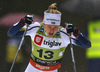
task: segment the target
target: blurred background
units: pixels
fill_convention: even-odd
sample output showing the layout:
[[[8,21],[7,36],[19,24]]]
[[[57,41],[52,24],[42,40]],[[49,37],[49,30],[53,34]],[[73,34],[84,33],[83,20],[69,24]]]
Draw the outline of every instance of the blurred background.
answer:
[[[62,19],[61,26],[65,27],[65,22],[71,23],[75,26],[79,28],[81,32],[87,36],[87,26],[90,21],[94,19],[94,17],[100,16],[100,8],[99,10],[100,5],[100,1],[98,0],[0,0],[0,72],[9,72],[9,70],[11,66],[12,62],[17,50],[21,38],[11,38],[7,36],[7,32],[11,26],[25,16],[25,15],[30,14],[34,14],[35,16],[34,22],[35,21],[37,21],[41,22],[43,18],[44,11],[47,9],[49,5],[55,2],[57,3],[58,10],[62,12]],[[14,66],[13,72],[24,72],[25,69],[28,63],[30,58],[31,48],[30,37],[25,37],[25,40],[23,44],[20,52],[16,62]],[[77,72],[86,72],[87,66],[86,51],[86,49],[80,47],[74,46],[74,51],[76,64]],[[72,61],[71,56],[70,46],[68,46],[65,53],[62,61],[62,65],[60,69],[59,68],[59,72],[74,72],[73,69],[73,65]]]

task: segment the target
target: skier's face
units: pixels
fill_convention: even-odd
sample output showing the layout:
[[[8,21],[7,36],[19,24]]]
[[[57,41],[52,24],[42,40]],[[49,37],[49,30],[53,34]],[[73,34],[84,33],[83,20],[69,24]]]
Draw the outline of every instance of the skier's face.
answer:
[[[51,37],[56,34],[56,33],[59,29],[59,25],[50,25],[44,24],[44,27],[45,31],[49,37]]]

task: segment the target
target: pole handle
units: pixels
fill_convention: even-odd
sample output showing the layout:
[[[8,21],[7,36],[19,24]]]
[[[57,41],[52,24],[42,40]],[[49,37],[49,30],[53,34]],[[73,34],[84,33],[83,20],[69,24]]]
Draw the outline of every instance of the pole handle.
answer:
[[[69,33],[69,37],[71,37],[71,33]]]
[[[29,26],[29,24],[27,24],[27,29]]]

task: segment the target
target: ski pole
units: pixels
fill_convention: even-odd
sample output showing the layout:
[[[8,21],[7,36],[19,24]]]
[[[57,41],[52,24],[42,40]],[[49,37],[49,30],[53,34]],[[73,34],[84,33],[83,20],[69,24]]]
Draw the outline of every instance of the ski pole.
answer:
[[[73,47],[71,39],[71,37],[69,37],[70,39],[70,47],[71,51],[72,59],[73,64],[74,72],[76,72],[76,68],[74,55]]]
[[[9,72],[12,72],[12,70],[14,66],[16,60],[19,52],[21,48],[22,44],[24,40],[24,38],[28,28],[28,23],[27,25],[23,35],[20,43],[15,57],[11,67]]]
[[[14,66],[16,60],[19,52],[21,48],[22,44],[24,40],[25,35],[27,31],[29,24],[24,23],[26,24],[26,28],[23,35],[20,43],[15,57],[11,67],[9,72],[12,72],[12,70]],[[33,14],[31,15],[27,15],[27,17],[31,17],[33,21],[34,14],[33,16]]]
[[[76,68],[74,55],[73,47],[72,43],[71,36],[72,33],[69,33],[70,45],[71,53],[73,65],[74,72],[76,72]],[[72,25],[73,24],[69,24],[65,23],[67,29],[68,25]]]

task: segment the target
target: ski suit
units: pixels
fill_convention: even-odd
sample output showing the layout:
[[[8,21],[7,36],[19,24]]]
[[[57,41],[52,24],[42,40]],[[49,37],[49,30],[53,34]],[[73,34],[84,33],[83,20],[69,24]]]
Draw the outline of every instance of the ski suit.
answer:
[[[35,22],[33,24],[29,25],[28,29],[26,33],[26,37],[27,35],[31,37],[32,51],[30,61],[25,71],[26,72],[57,72],[57,71],[61,66],[61,61],[65,50],[68,45],[69,44],[70,44],[69,36],[68,35],[65,28],[64,28],[60,26],[59,29],[56,34],[52,37],[48,37],[45,32],[44,29],[43,23]],[[79,36],[75,37],[72,34],[71,40],[72,38],[72,43],[75,45],[85,48],[89,48],[91,45],[90,41],[81,33]],[[25,26],[21,25],[18,21],[18,23],[14,24],[10,29],[8,32],[8,36],[22,36],[25,28],[22,28]]]

